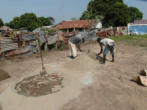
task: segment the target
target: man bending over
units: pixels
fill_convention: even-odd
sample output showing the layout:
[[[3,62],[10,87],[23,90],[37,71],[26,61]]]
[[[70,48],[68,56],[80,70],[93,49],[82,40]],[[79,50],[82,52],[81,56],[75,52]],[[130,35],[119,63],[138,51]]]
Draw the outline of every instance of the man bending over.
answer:
[[[80,47],[81,43],[84,43],[85,41],[85,39],[83,38],[81,38],[77,36],[74,36],[70,38],[68,44],[69,42],[69,53],[71,58],[74,59],[76,56],[77,58],[77,49],[81,52],[82,51]]]
[[[99,44],[101,48],[100,52],[97,54],[98,56],[103,52],[103,63],[105,63],[106,57],[106,56],[108,53],[110,51],[112,58],[111,62],[114,62],[114,48],[115,44],[114,40],[113,40],[109,38],[103,38],[105,39],[98,38],[97,41]],[[104,46],[104,50],[103,51],[103,46]]]

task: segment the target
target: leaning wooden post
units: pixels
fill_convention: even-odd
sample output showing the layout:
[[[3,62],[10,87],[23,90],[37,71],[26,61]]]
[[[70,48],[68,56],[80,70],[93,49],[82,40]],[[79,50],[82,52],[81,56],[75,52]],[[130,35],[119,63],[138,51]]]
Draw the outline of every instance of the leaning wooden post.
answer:
[[[42,65],[42,72],[41,70],[40,75],[44,75],[47,74],[44,64],[42,53],[41,49],[40,48],[41,46],[39,40],[39,33],[36,33],[37,38],[36,36],[36,38],[38,42],[37,44],[38,46],[40,56]]]
[[[48,48],[49,43],[48,45],[48,37],[47,39],[48,33],[45,33],[44,35],[45,41],[46,39],[45,46],[45,51],[46,51],[50,50]]]

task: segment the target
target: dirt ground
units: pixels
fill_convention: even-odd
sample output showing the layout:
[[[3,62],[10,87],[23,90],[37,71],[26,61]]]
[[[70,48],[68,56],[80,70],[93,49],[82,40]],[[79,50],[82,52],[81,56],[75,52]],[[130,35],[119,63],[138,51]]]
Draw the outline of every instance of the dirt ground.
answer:
[[[9,78],[9,74],[1,69],[0,70],[0,81],[4,80]]]
[[[0,110],[2,110],[1,105],[0,106]]]
[[[52,67],[56,71],[63,73],[63,76],[65,80],[64,85],[65,88],[60,92],[50,96],[41,97],[37,99],[31,98],[25,98],[24,96],[20,96],[12,89],[12,85],[14,84],[23,77],[31,74],[35,71],[39,72],[41,69],[41,65],[40,58],[36,55],[29,56],[25,57],[19,57],[11,59],[5,60],[0,61],[0,68],[8,72],[11,78],[4,80],[0,82],[0,104],[4,110],[30,110],[34,109],[38,110],[40,109],[49,110],[147,110],[147,88],[130,81],[133,77],[138,75],[139,71],[143,69],[147,69],[147,48],[130,46],[122,43],[116,44],[115,55],[116,59],[114,64],[110,62],[111,58],[110,55],[108,55],[106,64],[100,64],[98,60],[96,60],[95,55],[99,48],[97,44],[91,43],[82,47],[84,51],[83,53],[79,53],[79,56],[73,60],[68,57],[68,51],[55,51],[44,53],[44,58],[45,64],[49,71],[53,71]],[[83,85],[81,87],[81,81]],[[9,103],[13,100],[14,102]],[[20,100],[22,102],[20,105]]]

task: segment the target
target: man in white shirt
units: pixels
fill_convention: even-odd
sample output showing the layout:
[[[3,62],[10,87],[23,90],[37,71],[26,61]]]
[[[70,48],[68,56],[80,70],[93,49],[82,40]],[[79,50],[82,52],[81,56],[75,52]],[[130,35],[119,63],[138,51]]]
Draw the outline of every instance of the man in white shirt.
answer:
[[[98,53],[98,57],[103,51],[103,63],[105,63],[106,57],[106,56],[108,53],[110,51],[112,58],[111,62],[114,62],[114,50],[115,44],[114,40],[113,40],[109,38],[103,38],[105,39],[98,38],[97,41],[99,44],[101,48],[100,52]],[[103,49],[103,45],[104,47],[104,52]]]

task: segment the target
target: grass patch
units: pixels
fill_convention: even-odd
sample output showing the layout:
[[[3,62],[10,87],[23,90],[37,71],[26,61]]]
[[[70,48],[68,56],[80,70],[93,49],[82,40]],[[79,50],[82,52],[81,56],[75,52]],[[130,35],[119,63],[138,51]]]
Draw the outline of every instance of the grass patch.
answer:
[[[131,45],[143,47],[147,47],[147,35],[136,35],[132,36],[119,36],[111,37],[114,41],[119,42],[123,42]]]

